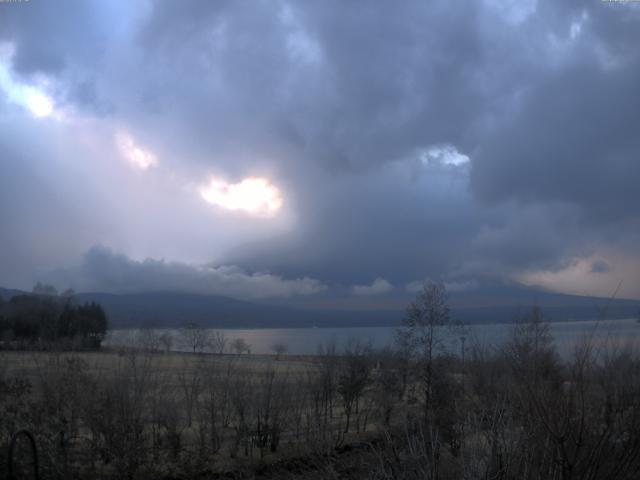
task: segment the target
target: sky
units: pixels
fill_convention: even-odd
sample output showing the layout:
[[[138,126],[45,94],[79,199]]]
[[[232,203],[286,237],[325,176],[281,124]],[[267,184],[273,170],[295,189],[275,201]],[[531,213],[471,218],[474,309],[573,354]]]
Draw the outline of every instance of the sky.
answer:
[[[414,294],[425,279],[443,281],[450,291],[473,290],[491,282],[520,283],[562,293],[640,298],[640,3],[591,0],[514,0],[366,2],[362,1],[57,1],[0,2],[0,286],[29,289],[37,280],[80,291],[129,292],[175,290],[259,300],[368,302],[372,305]]]

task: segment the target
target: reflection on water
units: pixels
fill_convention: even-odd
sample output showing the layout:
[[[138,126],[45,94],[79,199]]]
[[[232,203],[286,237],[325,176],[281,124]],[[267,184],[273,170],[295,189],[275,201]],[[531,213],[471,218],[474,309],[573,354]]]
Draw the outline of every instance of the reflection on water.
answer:
[[[382,348],[393,345],[395,327],[355,327],[353,328],[295,328],[273,329],[208,329],[209,333],[220,332],[228,339],[227,346],[235,339],[242,339],[249,344],[253,354],[274,354],[274,345],[279,344],[285,345],[288,354],[316,354],[319,346],[334,344],[340,349],[351,339],[369,343],[376,348]],[[562,356],[568,356],[576,345],[588,337],[600,344],[623,346],[638,345],[640,338],[640,324],[635,319],[592,321],[575,321],[550,324],[555,343]],[[498,347],[507,339],[512,327],[507,324],[484,324],[469,326],[466,336],[468,346],[476,342],[482,345]],[[139,342],[140,336],[136,330],[112,330],[105,341],[106,346],[132,346]],[[178,329],[159,329],[153,331],[159,335],[169,333],[172,338],[172,351],[191,351]],[[452,351],[459,351],[460,345],[459,335],[446,332],[444,346]]]

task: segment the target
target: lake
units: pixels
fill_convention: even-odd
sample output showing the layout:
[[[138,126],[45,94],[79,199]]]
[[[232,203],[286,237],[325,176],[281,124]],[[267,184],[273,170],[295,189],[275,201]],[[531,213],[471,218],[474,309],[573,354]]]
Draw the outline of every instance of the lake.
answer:
[[[252,354],[273,354],[272,346],[277,342],[286,345],[288,354],[316,354],[319,346],[335,343],[339,351],[352,339],[372,344],[376,348],[382,348],[393,344],[395,327],[356,327],[352,328],[310,328],[256,329],[208,329],[209,332],[221,332],[229,342],[240,337],[250,345]],[[565,357],[570,355],[574,347],[588,335],[598,343],[621,346],[638,346],[640,339],[640,323],[635,319],[624,320],[590,321],[573,321],[550,323],[555,343],[561,355]],[[512,328],[511,324],[484,324],[468,326],[467,347],[476,342],[482,345],[498,347],[507,339]],[[135,346],[139,341],[140,335],[138,330],[113,330],[108,333],[104,346]],[[173,342],[172,351],[190,351],[178,329],[157,329],[153,331],[159,334],[167,332],[172,336]],[[445,333],[445,348],[453,352],[460,352],[460,339],[458,334]]]

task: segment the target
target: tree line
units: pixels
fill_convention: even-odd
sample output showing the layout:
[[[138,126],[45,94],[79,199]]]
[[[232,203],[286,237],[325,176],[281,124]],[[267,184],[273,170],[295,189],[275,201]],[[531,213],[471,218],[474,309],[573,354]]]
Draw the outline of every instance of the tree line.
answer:
[[[7,348],[45,348],[49,346],[88,349],[99,348],[106,334],[108,326],[107,317],[102,307],[94,301],[76,305],[71,291],[59,296],[49,289],[42,294],[43,287],[38,284],[32,294],[15,295],[8,301],[0,300],[0,346]]]

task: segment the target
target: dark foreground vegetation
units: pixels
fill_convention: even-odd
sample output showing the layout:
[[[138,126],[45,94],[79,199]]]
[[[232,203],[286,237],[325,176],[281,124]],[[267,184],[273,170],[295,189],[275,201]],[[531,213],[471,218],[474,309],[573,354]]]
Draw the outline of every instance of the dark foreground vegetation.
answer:
[[[441,331],[450,326],[445,292],[440,285],[428,285],[410,307],[394,351],[376,351],[354,340],[341,349],[326,345],[307,361],[280,356],[253,363],[248,355],[171,354],[143,348],[109,353],[4,352],[0,374],[0,475],[5,473],[8,442],[14,432],[25,428],[35,435],[40,455],[41,478],[119,478],[212,479],[216,478],[495,479],[640,479],[640,359],[633,350],[592,343],[588,338],[578,343],[570,361],[561,361],[539,310],[533,309],[514,326],[509,341],[498,348],[484,348],[462,338],[454,352],[442,344]],[[26,444],[18,444],[18,467],[27,472],[29,465]]]
[[[36,286],[34,294],[15,295],[6,303],[0,296],[0,349],[12,349],[16,350],[33,349],[43,350],[51,348],[72,350],[93,349],[99,348],[107,332],[107,318],[101,306],[93,302],[87,302],[83,304],[76,304],[71,291],[59,297],[54,290],[39,294]]]

